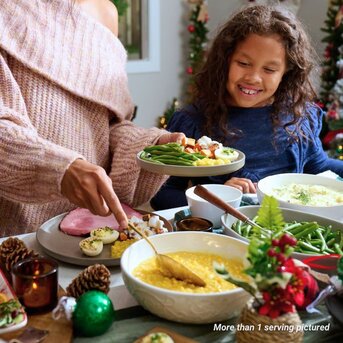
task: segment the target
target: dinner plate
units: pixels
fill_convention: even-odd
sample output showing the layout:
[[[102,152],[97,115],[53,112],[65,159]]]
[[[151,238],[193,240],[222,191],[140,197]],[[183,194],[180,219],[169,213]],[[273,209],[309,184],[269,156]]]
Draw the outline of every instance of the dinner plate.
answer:
[[[9,300],[17,298],[14,292],[4,274],[0,268],[0,292],[4,294],[6,296],[7,300]],[[27,324],[27,316],[26,312],[23,311],[23,316],[20,322],[13,324],[10,325],[6,327],[0,327],[0,335],[17,330],[23,327]]]
[[[243,152],[236,150],[239,154],[238,159],[228,164],[211,166],[187,166],[173,165],[159,164],[141,159],[140,156],[143,151],[139,152],[136,157],[138,163],[141,168],[151,172],[161,174],[174,176],[195,177],[210,176],[223,175],[231,173],[236,171],[240,169],[244,166],[245,162],[245,156]]]
[[[68,235],[62,232],[59,228],[59,224],[67,213],[63,213],[43,223],[36,233],[37,241],[43,250],[49,255],[58,260],[69,263],[84,266],[88,266],[96,263],[103,264],[107,266],[115,266],[120,265],[120,258],[111,258],[111,248],[112,244],[105,244],[102,253],[94,257],[87,256],[82,253],[79,247],[79,242],[86,237]],[[171,225],[164,217],[158,216],[164,222],[164,226],[170,231],[174,231]],[[148,214],[149,212],[138,210],[136,211],[142,214]],[[157,214],[151,213],[153,215]]]

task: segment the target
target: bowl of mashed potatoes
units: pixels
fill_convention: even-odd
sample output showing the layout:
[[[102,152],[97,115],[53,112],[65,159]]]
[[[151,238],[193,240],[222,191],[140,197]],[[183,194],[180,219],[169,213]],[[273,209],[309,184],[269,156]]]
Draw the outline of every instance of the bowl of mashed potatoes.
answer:
[[[223,263],[233,276],[248,281],[248,277],[242,272],[245,267],[244,261],[247,250],[247,243],[228,236],[203,232],[174,232],[161,235],[157,235],[150,238],[157,249],[159,253],[168,255],[184,265],[195,273],[205,281],[206,285],[202,287],[164,276],[157,266],[154,253],[148,243],[143,240],[136,242],[125,251],[121,259],[121,266],[123,279],[128,290],[141,306],[157,316],[176,322],[196,324],[208,324],[223,321],[239,314],[250,296],[247,292],[226,281],[216,274],[213,269],[213,262]]]
[[[257,187],[257,194],[260,204],[265,194],[266,195],[274,196],[279,201],[280,207],[294,209],[306,213],[311,213],[316,215],[323,216],[343,223],[343,181],[333,179],[322,176],[306,174],[285,173],[287,174],[279,174],[267,177],[259,181]]]

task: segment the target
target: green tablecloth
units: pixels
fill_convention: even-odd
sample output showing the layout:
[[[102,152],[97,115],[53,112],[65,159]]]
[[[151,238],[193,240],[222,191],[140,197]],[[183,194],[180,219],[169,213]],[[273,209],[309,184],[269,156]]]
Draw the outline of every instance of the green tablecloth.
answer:
[[[100,336],[91,338],[81,337],[76,337],[73,343],[131,343],[148,331],[156,326],[168,328],[180,334],[193,339],[201,343],[226,343],[235,342],[235,336],[234,332],[223,332],[213,331],[214,325],[193,325],[174,323],[157,317],[151,314],[140,307],[135,307],[117,311],[117,319],[106,333]],[[339,327],[337,323],[332,319],[325,306],[320,306],[321,314],[309,314],[305,312],[300,313],[302,320],[305,325],[330,324],[330,329],[328,332],[322,331],[305,331],[304,342],[309,343],[334,343],[343,342],[343,327]],[[224,322],[224,324],[236,324],[236,318]]]

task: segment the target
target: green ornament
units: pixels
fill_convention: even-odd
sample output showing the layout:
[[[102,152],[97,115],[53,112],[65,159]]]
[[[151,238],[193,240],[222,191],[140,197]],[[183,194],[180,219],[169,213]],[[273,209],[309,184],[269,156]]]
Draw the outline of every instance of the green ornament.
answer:
[[[73,326],[76,334],[83,336],[91,337],[103,334],[107,331],[114,321],[115,313],[112,302],[106,294],[100,291],[92,290],[81,295],[77,300],[73,313]]]

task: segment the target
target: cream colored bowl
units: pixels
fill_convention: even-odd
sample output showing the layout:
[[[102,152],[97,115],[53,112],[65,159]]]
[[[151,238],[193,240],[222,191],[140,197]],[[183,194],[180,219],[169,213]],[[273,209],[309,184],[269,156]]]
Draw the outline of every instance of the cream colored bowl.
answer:
[[[133,270],[143,261],[153,256],[154,254],[151,248],[144,240],[140,240],[128,248],[124,253],[121,259],[121,266],[123,279],[127,288],[140,305],[152,313],[160,317],[173,321],[184,323],[201,324],[205,324],[223,321],[239,314],[241,310],[251,296],[241,288],[237,288],[233,290],[218,293],[198,294],[186,293],[159,288],[146,283],[140,280],[132,274]],[[211,233],[197,232],[175,232],[149,237],[153,242],[160,253],[167,253],[181,251],[201,252],[217,254],[226,258],[243,259],[247,251],[247,244],[241,241],[228,236]]]
[[[339,181],[322,176],[307,174],[302,174],[289,173],[285,174],[279,174],[267,177],[259,181],[257,187],[257,195],[260,203],[265,195],[271,195],[273,188],[288,185],[293,183],[307,185],[321,185],[336,191],[343,192],[343,181]],[[278,199],[280,207],[292,209],[307,213],[311,213],[317,215],[326,217],[343,223],[343,205],[331,206],[308,206],[291,203]]]
[[[221,226],[220,218],[224,211],[216,206],[210,203],[206,200],[200,197],[194,193],[195,186],[194,186],[186,190],[185,195],[186,193],[187,202],[192,214],[192,216],[204,218],[211,221],[216,229]],[[221,184],[205,184],[202,186],[214,194],[221,199],[235,208],[239,207],[241,202],[242,196],[242,192],[236,188],[229,186]]]

